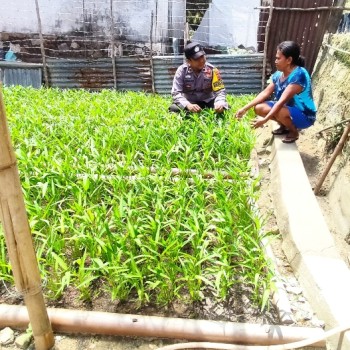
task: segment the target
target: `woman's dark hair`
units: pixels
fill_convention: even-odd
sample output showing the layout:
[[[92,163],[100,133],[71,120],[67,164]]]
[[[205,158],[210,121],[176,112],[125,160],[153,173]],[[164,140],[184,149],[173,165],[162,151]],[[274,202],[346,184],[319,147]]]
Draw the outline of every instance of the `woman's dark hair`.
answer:
[[[287,58],[292,57],[292,63],[301,67],[305,67],[305,58],[302,56],[300,56],[300,47],[296,42],[290,41],[285,41],[278,44],[277,49],[278,50]]]

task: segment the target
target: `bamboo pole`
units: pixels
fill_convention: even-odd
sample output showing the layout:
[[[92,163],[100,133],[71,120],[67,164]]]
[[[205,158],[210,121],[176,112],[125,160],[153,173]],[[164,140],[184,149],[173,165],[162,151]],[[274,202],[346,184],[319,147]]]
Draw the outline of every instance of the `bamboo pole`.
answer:
[[[110,7],[111,25],[110,29],[111,35],[111,56],[113,72],[114,85],[114,89],[117,89],[117,74],[116,63],[115,50],[116,44],[115,46],[114,31],[114,24],[113,5],[113,0],[110,0]]]
[[[175,318],[129,314],[122,314],[97,311],[74,310],[55,308],[48,308],[48,313],[54,329],[59,333],[82,334],[94,334],[120,336],[145,337],[151,337],[205,341],[236,343],[240,344],[238,349],[245,350],[244,344],[264,344],[263,350],[276,349],[273,345],[284,345],[308,339],[308,345],[325,348],[325,331],[320,328],[293,327],[280,325],[258,324],[211,320]],[[22,328],[28,318],[24,311],[22,306],[1,304],[0,309],[0,327],[7,325],[11,327]],[[350,324],[344,324],[336,328],[343,331],[349,328]],[[254,345],[249,350],[262,349],[262,346]]]
[[[315,135],[321,134],[323,132],[338,126],[348,122],[350,122],[350,119],[345,119],[347,120],[344,120],[335,124],[325,128],[315,133]]]
[[[157,174],[171,171],[170,172],[170,176],[185,176],[198,175],[204,178],[215,178],[216,172],[205,170],[202,172],[196,169],[187,169],[173,168],[167,169],[161,168],[159,169],[153,166],[147,167],[141,167],[127,166],[127,170],[134,174],[134,173],[138,173],[142,170],[147,170],[153,174]],[[109,170],[113,170],[117,169],[116,165],[125,168],[125,163],[121,162],[116,163],[118,164],[108,164],[106,168]],[[219,174],[225,179],[232,179],[232,176],[228,173],[224,171],[218,171],[217,174]],[[241,173],[241,176],[248,176],[248,173],[244,172],[245,173]]]
[[[341,52],[345,54],[346,54],[350,55],[350,51],[343,50],[339,48],[337,48],[327,44],[322,45],[328,48],[330,48],[336,51]]]
[[[153,27],[154,15],[152,10],[151,15],[151,19],[150,38],[150,66],[152,85],[152,93],[155,93],[155,77],[154,72],[153,53]]]
[[[44,76],[45,86],[48,87],[49,87],[48,69],[47,64],[45,52],[44,41],[42,31],[42,26],[39,7],[38,0],[35,0],[37,17],[38,23],[39,35],[40,41],[40,45],[42,57],[43,64]]]
[[[41,286],[41,281],[27,216],[21,186],[16,159],[11,143],[2,94],[2,86],[0,83],[0,217],[4,230],[6,243],[9,257],[13,272],[16,288],[23,296],[28,312],[29,318],[33,332],[35,342],[36,350],[46,350],[52,348],[54,344],[54,338],[44,301]]]
[[[270,0],[269,15],[265,31],[264,49],[263,66],[262,77],[261,88],[262,90],[265,88],[266,80],[267,53],[269,36],[270,32],[270,28],[272,19],[273,11],[273,0]]]
[[[344,130],[344,131],[341,138],[334,151],[325,169],[322,174],[320,179],[314,189],[314,194],[316,195],[318,194],[323,183],[336,158],[339,154],[343,148],[344,145],[350,132],[350,123],[349,123]]]

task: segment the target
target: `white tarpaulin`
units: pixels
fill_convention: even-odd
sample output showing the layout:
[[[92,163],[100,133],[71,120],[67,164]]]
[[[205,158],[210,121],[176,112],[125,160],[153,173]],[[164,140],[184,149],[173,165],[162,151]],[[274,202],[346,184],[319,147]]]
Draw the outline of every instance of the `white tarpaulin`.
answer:
[[[235,48],[241,45],[248,47],[253,46],[256,50],[257,46],[257,31],[259,19],[259,10],[254,8],[260,6],[260,0],[213,0],[205,14],[197,30],[194,34],[192,39],[201,43],[204,45],[214,47],[221,46]]]

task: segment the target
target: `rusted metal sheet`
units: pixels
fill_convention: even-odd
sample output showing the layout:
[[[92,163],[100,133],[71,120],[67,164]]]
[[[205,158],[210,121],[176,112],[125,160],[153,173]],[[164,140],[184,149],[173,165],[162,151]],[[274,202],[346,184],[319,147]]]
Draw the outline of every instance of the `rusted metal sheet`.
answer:
[[[96,89],[109,88],[113,88],[114,84],[112,64],[111,59],[88,60],[80,59],[47,59],[48,72],[49,76],[49,86],[57,88],[83,88],[95,90]]]
[[[0,79],[3,83],[3,84],[8,86],[15,85],[20,85],[28,87],[31,86],[35,88],[40,88],[42,85],[42,64],[36,64],[20,62],[12,62],[0,61]]]
[[[267,58],[270,62],[274,62],[275,58],[276,48],[279,43],[286,40],[292,40],[298,42],[301,46],[301,53],[305,57],[306,67],[311,73],[315,64],[322,41],[325,33],[328,29],[329,25],[330,16],[339,15],[339,10],[331,10],[334,5],[334,0],[274,0],[272,16],[269,31],[269,39],[267,45]],[[269,9],[262,9],[260,13],[260,17],[258,33],[258,51],[263,53],[266,31],[266,26],[269,15]],[[271,2],[268,0],[261,0],[262,7],[269,7]],[[275,72],[275,65],[270,68]]]
[[[218,67],[222,75],[227,92],[233,94],[243,94],[256,93],[260,91],[261,87],[263,60],[263,54],[249,54],[245,55],[207,55],[207,61]],[[172,83],[177,67],[183,63],[183,56],[153,56],[154,75],[155,89],[158,94],[170,94],[171,92]]]
[[[247,54],[243,55],[206,55],[209,62],[218,67],[222,75],[227,92],[233,94],[247,94],[261,92],[262,71],[263,65],[263,54]]]
[[[143,58],[137,56],[133,57],[121,57],[116,59],[116,67],[117,75],[116,73],[117,83],[116,88],[119,90],[126,90],[139,91],[152,92],[152,86],[151,63],[149,58]]]
[[[177,56],[153,56],[153,76],[154,80],[155,92],[162,94],[170,94],[171,92],[172,82],[177,69],[184,61],[183,56],[175,55]]]
[[[139,91],[152,92],[152,78],[154,82],[155,92],[161,94],[170,94],[172,83],[177,67],[183,63],[183,56],[156,56],[151,59],[153,59],[153,72],[152,72],[150,59],[146,58],[132,57],[122,57],[116,59],[116,73],[114,77],[111,59],[101,59],[92,61],[84,60],[48,59],[49,83],[50,87],[67,88],[84,88],[92,90],[98,90],[106,88],[112,89],[116,86],[117,90]],[[259,91],[261,86],[263,54],[254,54],[252,55],[207,55],[208,61],[216,66],[220,69],[228,93],[239,94],[255,93]]]
[[[49,83],[50,87],[69,88],[83,88],[91,90],[110,89],[114,88],[116,83],[116,89],[121,90],[146,91],[151,91],[152,83],[150,71],[150,60],[146,58],[130,57],[115,58],[116,66],[116,74],[113,73],[113,68],[112,59],[85,60],[79,59],[48,59]]]

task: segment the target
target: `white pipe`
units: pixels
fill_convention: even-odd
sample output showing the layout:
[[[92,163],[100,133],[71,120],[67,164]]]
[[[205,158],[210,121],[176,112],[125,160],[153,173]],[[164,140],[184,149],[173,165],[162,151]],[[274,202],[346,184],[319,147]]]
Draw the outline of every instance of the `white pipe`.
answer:
[[[57,309],[47,309],[52,328],[55,332],[70,333],[82,333],[127,336],[156,337],[227,343],[254,344],[279,344],[290,343],[313,337],[323,338],[324,332],[321,328],[289,327],[285,326],[252,324],[216,321],[199,320],[123,314],[116,314],[103,312]],[[25,306],[4,305],[0,307],[0,328],[9,327],[26,329],[29,322],[28,312]],[[324,348],[326,342],[322,340],[312,345]]]
[[[156,350],[169,350],[192,349],[206,349],[229,350],[285,350],[298,349],[307,346],[311,345],[322,340],[324,340],[330,337],[344,332],[350,330],[350,324],[348,324],[344,326],[339,326],[333,329],[326,332],[321,336],[318,336],[300,341],[287,344],[260,346],[239,345],[233,344],[211,343],[206,342],[184,343],[175,344],[162,347]]]

